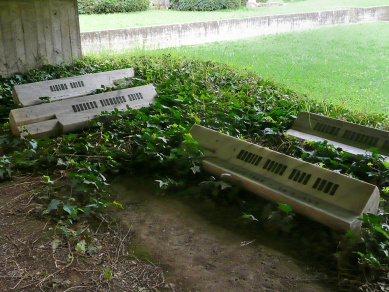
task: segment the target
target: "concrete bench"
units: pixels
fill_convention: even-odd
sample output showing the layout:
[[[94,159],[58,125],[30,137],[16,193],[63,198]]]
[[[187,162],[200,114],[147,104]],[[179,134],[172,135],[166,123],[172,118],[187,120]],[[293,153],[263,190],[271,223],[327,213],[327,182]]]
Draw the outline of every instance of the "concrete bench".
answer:
[[[101,89],[101,85],[108,87],[112,86],[116,83],[124,83],[126,78],[130,78],[134,76],[134,71],[131,67],[130,69],[124,69],[98,73],[59,79],[51,80],[19,85],[13,87],[13,99],[15,104],[20,104],[25,107],[43,103],[40,97],[49,97],[51,102],[81,96],[92,93],[95,89]]]
[[[297,118],[294,122],[292,128],[287,131],[286,134],[305,140],[320,141],[326,140],[336,147],[340,147],[346,152],[356,155],[361,155],[365,154],[369,148],[377,148],[378,153],[384,156],[389,156],[389,132],[348,122],[335,119],[306,112],[300,112]]]
[[[154,86],[150,84],[142,86],[104,93],[86,96],[33,106],[11,110],[9,119],[11,130],[14,135],[30,135],[34,138],[40,138],[58,135],[64,133],[83,129],[91,125],[91,121],[95,120],[102,111],[109,112],[115,109],[124,110],[128,107],[135,109],[149,106],[157,95]]]
[[[379,201],[379,189],[375,186],[322,168],[308,163],[248,142],[234,138],[195,124],[190,131],[193,138],[198,141],[199,145],[205,149],[205,155],[202,161],[203,168],[212,175],[219,176],[223,174],[222,178],[271,201],[285,203],[291,206],[293,210],[332,228],[346,230],[358,230],[361,225],[361,221],[357,219],[364,213],[377,213]]]

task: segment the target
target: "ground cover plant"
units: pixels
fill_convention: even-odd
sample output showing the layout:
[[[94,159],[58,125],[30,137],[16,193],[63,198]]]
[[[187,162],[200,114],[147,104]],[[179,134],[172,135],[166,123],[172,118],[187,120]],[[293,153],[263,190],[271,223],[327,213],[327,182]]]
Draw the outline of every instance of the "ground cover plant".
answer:
[[[188,133],[191,126],[197,123],[239,138],[244,139],[333,170],[375,184],[382,190],[382,212],[377,215],[367,215],[363,217],[365,225],[361,233],[348,232],[344,238],[343,246],[339,250],[339,258],[351,257],[350,264],[355,263],[359,259],[361,271],[371,287],[387,281],[388,261],[387,249],[389,242],[386,208],[387,188],[389,184],[389,165],[375,153],[355,161],[341,151],[325,143],[303,143],[282,134],[290,126],[299,111],[308,109],[313,112],[385,129],[389,129],[389,121],[385,115],[379,114],[356,113],[335,104],[313,102],[260,77],[251,71],[231,67],[219,63],[191,60],[169,55],[155,56],[148,55],[131,57],[118,55],[113,59],[99,58],[85,58],[77,61],[72,65],[47,66],[1,80],[0,87],[3,125],[0,139],[1,179],[5,181],[22,174],[33,173],[41,179],[31,199],[36,201],[35,206],[29,213],[58,223],[59,229],[57,236],[69,236],[71,225],[90,220],[109,221],[104,211],[107,207],[120,208],[121,204],[110,195],[109,183],[116,174],[134,172],[150,176],[163,188],[172,187],[181,191],[198,186],[200,182],[209,180],[209,176],[200,170],[201,149]],[[23,83],[123,68],[134,67],[136,74],[131,86],[153,83],[158,93],[155,104],[147,108],[113,113],[114,121],[107,124],[97,123],[87,131],[63,135],[57,138],[36,139],[11,137],[6,119],[12,106],[12,85]],[[86,251],[89,243],[76,235],[74,244],[80,251]],[[285,211],[288,218],[292,212],[286,206],[280,205],[281,217]],[[101,91],[113,90],[113,88],[102,88]],[[224,196],[218,188],[217,196]],[[358,269],[352,266],[358,278]],[[246,213],[247,219],[252,214]]]
[[[289,33],[283,33],[241,40],[206,44],[194,46],[184,46],[156,51],[163,54],[167,52],[197,59],[217,61],[252,70],[267,79],[275,80],[279,84],[292,89],[299,94],[320,101],[325,101],[360,111],[376,112],[386,114],[389,110],[389,70],[386,59],[389,53],[386,37],[389,33],[389,23],[382,22],[341,26]]]
[[[156,25],[164,25],[180,23],[226,19],[240,18],[270,15],[275,15],[329,10],[340,9],[350,7],[358,7],[383,6],[388,4],[386,0],[372,0],[368,1],[360,0],[344,0],[340,1],[332,0],[323,1],[319,0],[309,0],[305,1],[298,1],[287,3],[281,6],[251,8],[241,7],[232,10],[226,9],[214,11],[185,11],[163,10],[151,10],[138,12],[91,15],[79,15],[81,32],[88,31],[133,27]],[[279,0],[274,2],[283,2]]]

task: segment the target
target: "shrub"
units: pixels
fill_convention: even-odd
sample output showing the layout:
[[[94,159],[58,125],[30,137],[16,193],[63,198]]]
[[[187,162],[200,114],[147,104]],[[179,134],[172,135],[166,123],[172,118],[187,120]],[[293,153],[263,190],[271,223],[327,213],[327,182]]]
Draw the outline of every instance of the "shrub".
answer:
[[[94,4],[97,1],[95,0],[78,0],[78,6],[79,14],[91,14],[95,12],[93,12]]]
[[[148,0],[78,0],[79,14],[98,14],[111,13],[128,12],[143,11],[148,9],[150,4]]]
[[[224,9],[234,9],[240,6],[241,4],[241,0],[171,0],[170,3],[170,8],[173,9],[177,10],[196,11],[210,11]]]

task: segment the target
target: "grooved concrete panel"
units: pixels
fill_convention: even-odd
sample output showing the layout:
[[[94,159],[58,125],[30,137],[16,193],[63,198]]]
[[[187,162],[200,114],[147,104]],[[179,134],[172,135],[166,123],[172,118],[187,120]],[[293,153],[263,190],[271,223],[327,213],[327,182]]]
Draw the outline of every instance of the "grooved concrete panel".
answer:
[[[64,62],[69,62],[74,58],[81,58],[81,44],[78,13],[77,0],[0,0],[0,75],[6,76],[18,72],[24,72],[30,69],[39,67],[46,63],[57,64]]]
[[[381,7],[353,8],[330,11],[303,13],[284,15],[255,17],[251,18],[221,20],[217,21],[199,22],[167,25],[163,26],[154,26],[112,30],[87,32],[81,33],[81,40],[83,51],[120,50],[134,48],[144,48],[151,49],[173,47],[183,45],[193,45],[210,42],[233,40],[253,37],[261,35],[307,29],[344,24],[378,21],[389,21],[389,6],[379,6]]]

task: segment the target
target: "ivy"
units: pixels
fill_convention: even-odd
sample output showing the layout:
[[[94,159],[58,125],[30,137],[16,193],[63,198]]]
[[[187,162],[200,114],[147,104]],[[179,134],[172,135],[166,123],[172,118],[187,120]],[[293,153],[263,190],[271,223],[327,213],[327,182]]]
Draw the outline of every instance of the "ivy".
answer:
[[[248,71],[239,70],[217,63],[188,60],[166,55],[161,57],[141,56],[103,60],[87,58],[75,61],[73,65],[46,66],[0,80],[0,119],[3,124],[0,130],[0,179],[8,179],[16,173],[34,173],[42,177],[42,183],[34,194],[40,203],[36,211],[43,216],[50,216],[53,220],[73,222],[87,218],[103,219],[105,208],[110,205],[119,207],[121,203],[111,202],[109,183],[117,173],[132,173],[151,175],[161,187],[190,187],[208,179],[199,167],[202,150],[188,132],[193,124],[199,124],[235,137],[259,144],[297,158],[376,185],[385,191],[389,186],[389,166],[373,148],[371,154],[355,158],[326,142],[301,142],[284,134],[302,109],[387,130],[389,124],[385,116],[372,114],[356,114],[330,104],[320,104],[297,96],[291,91],[280,87]],[[115,111],[109,114],[110,123],[102,123],[108,113],[103,114],[88,131],[67,134],[52,138],[37,139],[14,137],[10,135],[8,121],[9,111],[16,107],[12,101],[12,86],[19,84],[125,68],[134,67],[136,73],[131,86],[137,86],[153,83],[159,96],[151,106],[137,110]],[[369,218],[362,218],[365,228],[359,238],[359,247],[354,249],[361,262],[379,266],[381,270],[387,270],[387,256],[384,251],[387,247],[387,214],[383,212],[378,215],[379,220],[372,224]],[[289,219],[295,214],[285,205],[280,204],[278,214]],[[382,210],[387,209],[386,192],[382,192]],[[368,241],[375,239],[378,246],[367,248]],[[102,92],[118,89],[113,87],[96,90]],[[219,183],[213,183],[218,187],[225,188]]]

